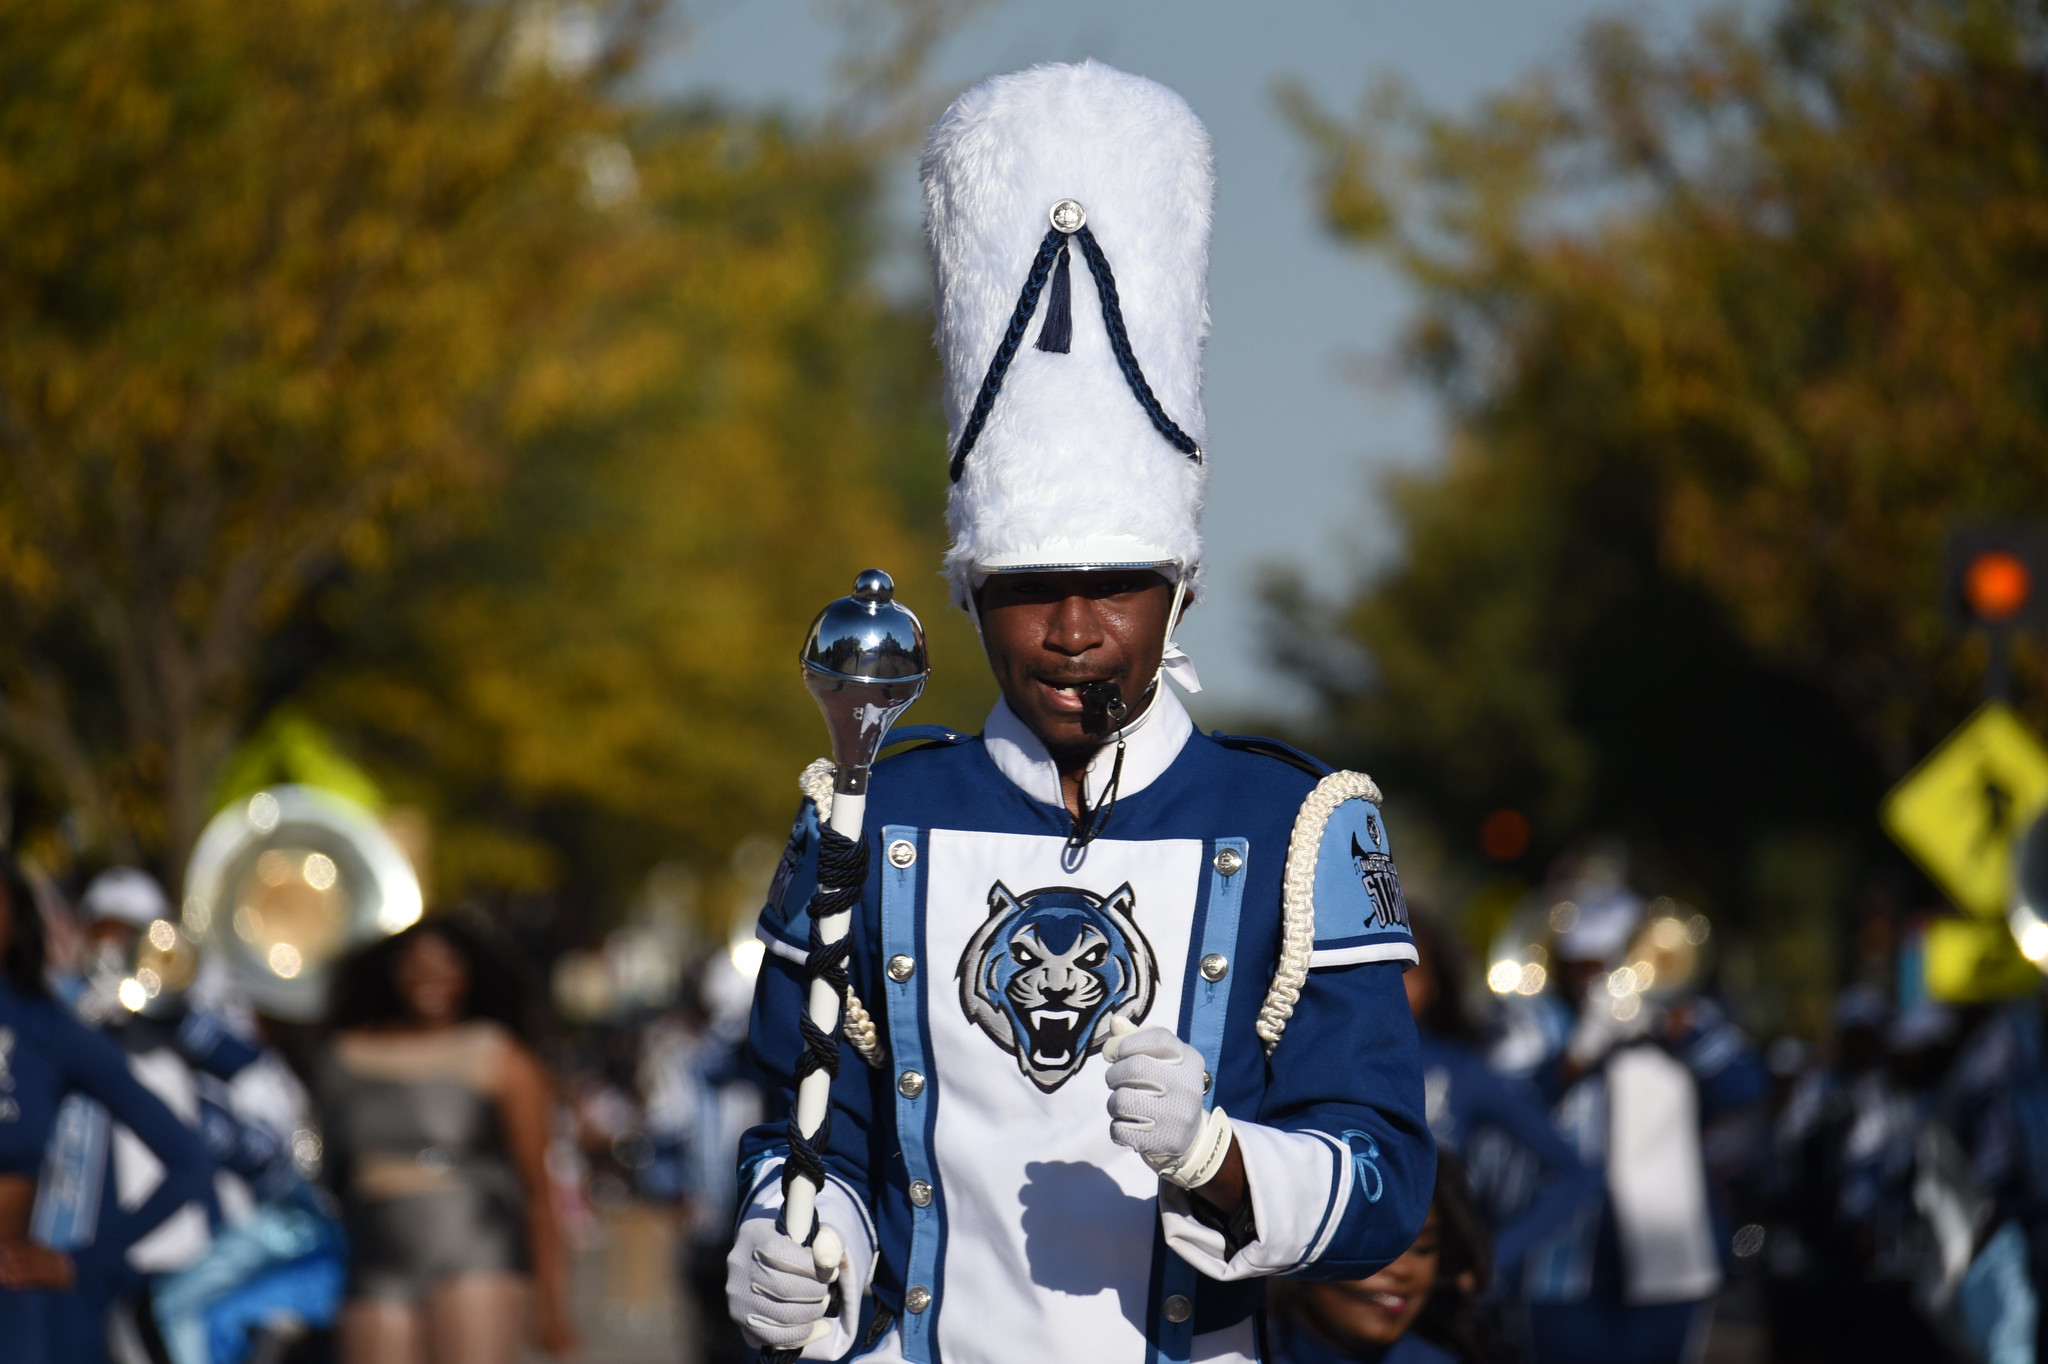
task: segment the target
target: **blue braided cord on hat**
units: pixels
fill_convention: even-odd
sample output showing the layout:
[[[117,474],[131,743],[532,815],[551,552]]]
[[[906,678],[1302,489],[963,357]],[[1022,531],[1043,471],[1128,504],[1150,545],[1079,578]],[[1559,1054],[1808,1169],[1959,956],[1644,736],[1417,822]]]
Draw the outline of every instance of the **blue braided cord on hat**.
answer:
[[[1056,229],[1048,229],[1028,274],[1008,328],[990,363],[950,465],[950,481],[959,482],[968,456],[977,442],[1032,318],[1056,257],[1060,255],[1065,244],[1065,235]]]
[[[1134,396],[1162,437],[1175,448],[1197,462],[1203,457],[1200,448],[1165,412],[1145,377],[1132,349],[1124,321],[1116,284],[1107,259],[1089,229],[1084,225],[1074,234],[1095,280],[1103,307],[1104,320],[1114,354]]]
[[[1036,309],[1056,259],[1064,266],[1067,235],[1052,227],[1042,241],[1022,289],[1010,323],[987,371],[950,464],[949,481],[959,482],[968,457],[979,438]],[[1173,447],[1199,463],[1203,457],[1200,447],[1166,414],[1144,374],[1131,346],[1113,273],[1091,231],[1085,225],[1072,234],[1087,261],[1101,301],[1105,325],[1113,353],[1133,395],[1160,435]]]

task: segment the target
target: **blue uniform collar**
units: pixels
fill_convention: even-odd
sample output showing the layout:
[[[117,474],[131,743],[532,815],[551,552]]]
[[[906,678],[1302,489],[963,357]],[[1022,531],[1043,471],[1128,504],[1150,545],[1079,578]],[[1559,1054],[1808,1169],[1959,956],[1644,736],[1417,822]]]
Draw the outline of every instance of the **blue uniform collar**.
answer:
[[[1193,723],[1172,689],[1163,683],[1155,688],[1152,703],[1123,729],[1125,756],[1119,787],[1119,797],[1134,795],[1161,777],[1177,758],[1193,731]],[[1003,775],[1035,801],[1064,809],[1058,769],[1044,745],[999,697],[983,729],[987,753]],[[1101,798],[1101,787],[1107,782],[1115,758],[1115,744],[1106,744],[1092,761],[1084,780],[1084,794],[1091,805]]]

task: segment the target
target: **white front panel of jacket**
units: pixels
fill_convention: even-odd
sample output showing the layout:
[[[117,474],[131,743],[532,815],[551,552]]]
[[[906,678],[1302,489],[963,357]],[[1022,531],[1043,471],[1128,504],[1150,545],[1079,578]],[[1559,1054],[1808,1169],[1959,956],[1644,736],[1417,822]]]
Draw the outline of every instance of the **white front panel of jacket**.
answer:
[[[1206,868],[1199,839],[1135,842],[1098,839],[1071,871],[1062,866],[1063,840],[1052,837],[938,830],[929,835],[924,983],[936,1104],[933,1151],[947,1227],[938,1345],[947,1364],[1043,1360],[1142,1361],[1157,1210],[1157,1179],[1138,1157],[1110,1141],[1103,1056],[1091,1054],[1062,1079],[1040,1064],[1038,1084],[990,1031],[988,999],[1005,994],[1021,1018],[1045,1014],[1037,1061],[1061,1055],[1066,1011],[1097,1021],[1086,1009],[1095,987],[1075,985],[1099,923],[1120,921],[1087,908],[1088,898],[1110,903],[1128,888],[1127,920],[1148,944],[1154,967],[1152,998],[1141,1025],[1177,1026],[1198,890]],[[1001,968],[1010,983],[983,990],[982,1023],[963,1000],[991,955],[1022,951]],[[974,941],[991,914],[992,898],[1010,917],[1000,931]],[[1093,968],[1098,982],[1130,976],[1113,965]]]

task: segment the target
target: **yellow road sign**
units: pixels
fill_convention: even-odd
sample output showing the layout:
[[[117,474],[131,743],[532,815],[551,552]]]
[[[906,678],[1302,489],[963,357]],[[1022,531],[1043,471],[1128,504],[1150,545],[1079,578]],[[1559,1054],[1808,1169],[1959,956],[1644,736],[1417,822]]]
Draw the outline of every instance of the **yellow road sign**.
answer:
[[[2004,914],[2010,898],[2011,856],[2014,844],[2033,817],[2048,805],[2048,751],[2010,707],[1993,701],[1978,710],[1887,795],[1880,814],[1885,828],[1921,865],[1961,910],[1978,915]]]
[[[1923,946],[1925,981],[1929,997],[1943,1002],[1962,1004],[1990,1002],[2022,995],[2039,988],[2041,976],[2032,963],[2021,953],[2004,921],[1989,919],[1938,918],[1929,922]]]

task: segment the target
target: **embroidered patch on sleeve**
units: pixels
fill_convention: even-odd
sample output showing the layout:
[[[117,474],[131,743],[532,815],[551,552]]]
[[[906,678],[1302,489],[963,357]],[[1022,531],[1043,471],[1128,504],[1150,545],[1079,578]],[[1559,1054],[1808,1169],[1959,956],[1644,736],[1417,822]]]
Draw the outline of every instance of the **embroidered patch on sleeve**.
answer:
[[[767,900],[760,914],[759,933],[773,948],[794,949],[799,960],[808,947],[811,926],[807,909],[817,885],[817,858],[820,830],[816,807],[807,799],[802,804],[771,883]]]
[[[1316,929],[1311,966],[1328,966],[1382,960],[1413,962],[1415,957],[1408,912],[1378,807],[1361,798],[1341,803],[1326,825],[1318,856],[1314,894]]]

